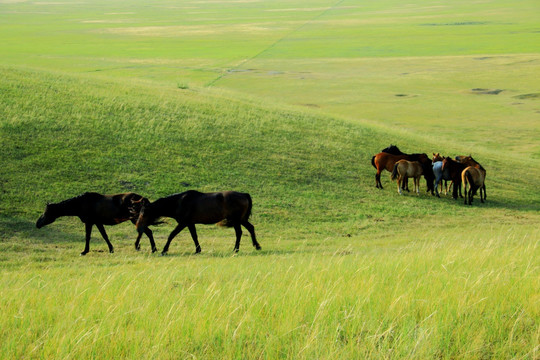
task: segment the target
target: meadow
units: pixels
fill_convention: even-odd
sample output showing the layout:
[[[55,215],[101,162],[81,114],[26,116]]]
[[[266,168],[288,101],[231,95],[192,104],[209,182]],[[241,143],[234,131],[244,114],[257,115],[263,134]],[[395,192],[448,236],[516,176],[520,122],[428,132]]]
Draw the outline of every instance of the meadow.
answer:
[[[540,10],[537,1],[442,2],[423,0],[408,4],[394,0],[376,1],[200,1],[102,1],[0,1],[0,310],[0,358],[80,358],[321,359],[427,359],[537,359],[540,355],[540,229],[540,90],[536,79],[540,69],[539,36]],[[84,225],[76,218],[62,218],[39,231],[34,224],[48,202],[58,202],[89,190],[104,193],[135,192],[154,199],[190,189],[211,191],[231,189],[251,193],[254,205],[252,218],[262,250],[254,250],[245,230],[239,254],[233,254],[234,230],[215,226],[197,226],[202,253],[197,255],[188,231],[182,232],[172,243],[167,256],[152,254],[144,236],[140,253],[134,250],[135,228],[128,223],[106,228],[116,251],[111,255],[95,228],[88,256],[78,256],[84,245]],[[405,152],[439,152],[446,155],[472,154],[487,170],[487,202],[465,206],[461,200],[427,195],[423,179],[420,195],[397,195],[396,186],[383,172],[383,190],[376,189],[371,157],[392,143]],[[159,250],[175,224],[172,220],[153,229]]]

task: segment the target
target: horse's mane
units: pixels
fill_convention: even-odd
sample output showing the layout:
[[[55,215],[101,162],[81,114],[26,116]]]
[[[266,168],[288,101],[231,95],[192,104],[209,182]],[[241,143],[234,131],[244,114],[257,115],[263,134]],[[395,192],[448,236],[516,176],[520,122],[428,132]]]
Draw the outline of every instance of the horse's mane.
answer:
[[[396,145],[391,144],[391,145],[381,151],[381,152],[388,153],[394,155],[407,155],[401,151]]]
[[[76,203],[84,199],[93,196],[99,197],[103,196],[99,194],[94,192],[86,192],[84,193],[70,198],[57,203],[52,203],[48,205],[62,206],[73,205],[71,204]]]

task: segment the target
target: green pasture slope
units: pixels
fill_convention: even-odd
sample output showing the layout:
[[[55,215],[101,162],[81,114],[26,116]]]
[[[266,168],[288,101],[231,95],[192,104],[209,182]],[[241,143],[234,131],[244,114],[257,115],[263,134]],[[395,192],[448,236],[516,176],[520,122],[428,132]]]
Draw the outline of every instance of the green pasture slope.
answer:
[[[540,188],[540,6],[537,1],[288,1],[23,1],[0,0],[0,311],[0,358],[131,359],[365,359],[538,359],[540,355],[540,266],[539,259]],[[168,257],[150,253],[146,237],[139,253],[133,248],[136,232],[130,223],[107,228],[116,252],[110,255],[95,229],[89,255],[82,257],[84,226],[75,218],[64,218],[38,231],[34,224],[46,205],[89,191],[108,193],[134,191],[153,199],[189,189],[208,191],[232,189],[251,193],[254,203],[252,220],[263,249],[257,252],[245,234],[238,254],[233,256],[234,230],[212,226],[198,226],[202,254],[195,256],[189,232],[182,232],[172,243]],[[435,198],[425,192],[400,196],[384,172],[384,190],[376,190],[371,157],[392,142],[406,152],[471,154],[487,168],[487,203],[469,206],[447,197]],[[156,243],[161,249],[174,224],[173,220],[155,228]]]

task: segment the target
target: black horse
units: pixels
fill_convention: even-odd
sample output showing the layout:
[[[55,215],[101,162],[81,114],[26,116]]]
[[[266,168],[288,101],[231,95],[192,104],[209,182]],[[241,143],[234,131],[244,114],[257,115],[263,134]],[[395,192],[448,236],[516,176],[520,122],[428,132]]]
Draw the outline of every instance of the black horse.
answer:
[[[456,200],[458,197],[458,191],[461,196],[462,177],[462,173],[468,165],[455,161],[449,157],[445,157],[442,162],[442,166],[441,170],[444,172],[448,168],[453,185],[453,189],[452,196]]]
[[[37,221],[36,227],[40,228],[54,222],[58,217],[67,216],[77,216],[86,225],[86,244],[84,250],[80,255],[86,255],[89,251],[89,245],[93,224],[97,227],[108,246],[111,254],[115,251],[105,231],[104,225],[115,225],[129,220],[135,225],[140,207],[139,203],[145,198],[140,195],[133,193],[126,193],[111,195],[104,195],[92,192],[87,192],[83,194],[55,204],[47,204],[44,212]],[[151,229],[145,229],[144,232],[148,237],[152,248],[152,252],[156,252],[156,248]],[[138,251],[140,237],[135,245]]]
[[[147,230],[148,226],[155,225],[161,217],[168,217],[173,218],[179,223],[171,233],[161,254],[166,254],[172,239],[186,227],[189,229],[196,248],[196,253],[201,252],[196,231],[195,224],[218,224],[235,228],[236,234],[236,240],[234,251],[238,253],[242,231],[241,226],[245,227],[251,235],[253,246],[258,250],[262,249],[256,239],[254,227],[248,220],[251,214],[252,206],[252,200],[249,194],[230,191],[210,193],[204,193],[192,190],[159,199],[152,203],[145,199],[141,200],[141,207],[136,225],[139,232],[138,240]]]

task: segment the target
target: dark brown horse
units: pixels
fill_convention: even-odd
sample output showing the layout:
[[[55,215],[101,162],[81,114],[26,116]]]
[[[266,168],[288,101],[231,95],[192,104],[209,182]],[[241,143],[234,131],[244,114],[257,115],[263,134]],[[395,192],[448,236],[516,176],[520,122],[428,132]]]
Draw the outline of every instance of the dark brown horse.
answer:
[[[425,178],[427,182],[427,190],[434,194],[434,176],[431,164],[433,164],[426,154],[407,154],[401,153],[400,155],[396,155],[384,152],[381,152],[372,157],[371,164],[375,167],[377,171],[375,176],[377,188],[384,189],[380,180],[380,176],[383,170],[386,170],[392,173],[395,163],[400,160],[417,161],[421,164],[423,169]]]
[[[255,235],[254,227],[248,220],[251,214],[252,206],[252,201],[249,194],[230,191],[210,193],[204,193],[192,190],[159,199],[152,203],[142,199],[142,205],[136,225],[139,232],[139,238],[147,230],[149,225],[154,225],[162,217],[172,217],[179,223],[171,233],[161,254],[166,254],[172,239],[186,227],[189,229],[196,248],[196,253],[201,252],[196,231],[195,224],[219,224],[229,227],[234,227],[236,234],[236,240],[234,251],[238,253],[242,231],[241,226],[245,227],[251,235],[253,245],[257,250],[261,249]]]
[[[461,174],[467,165],[458,162],[453,160],[449,157],[445,157],[442,162],[442,166],[441,171],[449,171],[450,177],[452,181],[453,185],[453,190],[452,195],[455,200],[458,196],[458,190],[461,191],[461,185],[462,181]]]
[[[83,194],[55,204],[47,204],[44,212],[37,221],[36,227],[40,228],[52,223],[58,218],[64,216],[77,216],[86,225],[86,244],[84,250],[80,255],[86,255],[89,251],[89,245],[93,224],[97,227],[108,246],[110,253],[114,253],[114,248],[109,240],[105,230],[104,225],[115,225],[129,220],[135,224],[138,214],[136,203],[146,198],[134,193],[125,193],[113,195],[104,195],[92,192],[87,192]],[[156,251],[153,235],[151,229],[145,229],[144,232],[148,237],[152,248],[152,253]],[[138,251],[139,249],[137,240],[136,247]]]
[[[485,171],[473,166],[469,166],[463,170],[462,175],[462,180],[464,187],[465,198],[464,201],[465,204],[472,205],[473,197],[476,193],[479,188],[480,190],[480,199],[482,203],[486,200],[485,179]],[[467,192],[467,185],[470,185],[470,188]]]

